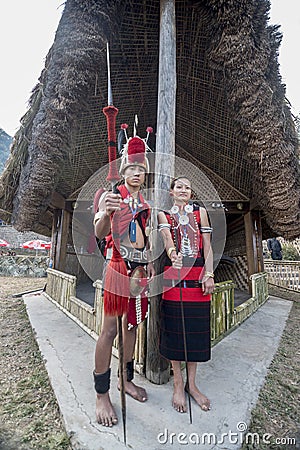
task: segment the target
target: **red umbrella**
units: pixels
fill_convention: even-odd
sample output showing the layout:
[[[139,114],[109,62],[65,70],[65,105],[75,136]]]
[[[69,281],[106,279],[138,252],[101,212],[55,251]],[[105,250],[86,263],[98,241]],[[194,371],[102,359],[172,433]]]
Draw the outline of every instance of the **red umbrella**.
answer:
[[[33,240],[23,243],[22,246],[23,248],[32,249],[36,250],[50,248],[49,246],[48,248],[49,243],[51,247],[51,243],[41,240]]]
[[[43,248],[48,249],[50,249],[52,244],[51,242],[46,242],[42,244]]]
[[[10,245],[6,240],[2,239],[0,239],[0,247],[9,247]]]

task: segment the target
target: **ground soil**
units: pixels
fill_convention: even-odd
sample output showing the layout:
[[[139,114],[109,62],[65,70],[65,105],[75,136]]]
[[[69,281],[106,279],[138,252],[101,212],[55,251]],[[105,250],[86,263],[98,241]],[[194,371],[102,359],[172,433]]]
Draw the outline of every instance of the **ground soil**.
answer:
[[[259,438],[249,437],[248,444],[244,444],[243,449],[276,450],[300,449],[300,371],[299,367],[300,357],[299,341],[300,331],[300,302],[294,302],[283,334],[276,354],[269,368],[265,383],[260,392],[258,401],[256,406],[252,412],[252,417],[249,429],[249,433],[256,433]]]
[[[0,405],[0,450],[27,450],[31,449],[48,450],[56,449],[61,450],[71,449],[55,396],[51,387],[45,366],[33,334],[23,301],[21,297],[13,298],[13,294],[44,287],[46,282],[45,278],[36,279],[32,278],[16,278],[0,277]]]
[[[70,450],[69,440],[65,430],[56,399],[48,378],[44,363],[34,337],[22,298],[13,298],[12,294],[32,289],[43,288],[45,284],[45,279],[0,277],[0,393],[0,450],[29,450],[33,449],[46,450]],[[299,397],[300,375],[299,366],[300,356],[299,347],[300,325],[300,303],[294,302],[277,352],[269,368],[265,383],[260,393],[258,402],[252,413],[252,418],[248,433],[256,433],[259,439],[249,435],[248,443],[244,443],[243,450],[283,450],[300,448],[299,430],[300,418]]]

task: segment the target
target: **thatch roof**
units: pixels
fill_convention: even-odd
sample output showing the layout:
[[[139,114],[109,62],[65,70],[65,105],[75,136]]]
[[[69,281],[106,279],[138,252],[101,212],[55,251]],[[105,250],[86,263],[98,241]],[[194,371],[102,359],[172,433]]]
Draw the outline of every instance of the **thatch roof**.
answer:
[[[277,26],[268,26],[269,0],[202,0],[196,1],[176,0],[177,60],[176,154],[207,169],[207,176],[217,180],[224,199],[237,201],[248,199],[262,212],[265,222],[272,232],[291,238],[299,236],[300,199],[298,145],[294,124],[279,72],[277,57],[281,38]],[[44,233],[50,231],[52,212],[49,206],[53,192],[58,192],[66,198],[75,198],[79,189],[99,167],[107,162],[106,125],[102,109],[107,103],[106,41],[110,41],[111,67],[114,103],[119,109],[117,124],[133,121],[134,114],[138,114],[141,131],[156,124],[159,29],[159,12],[160,4],[159,0],[131,1],[67,0],[54,42],[47,56],[45,68],[31,97],[29,110],[22,120],[22,126],[15,137],[11,156],[0,181],[0,207],[3,215],[10,216],[15,227],[20,230],[31,229]]]

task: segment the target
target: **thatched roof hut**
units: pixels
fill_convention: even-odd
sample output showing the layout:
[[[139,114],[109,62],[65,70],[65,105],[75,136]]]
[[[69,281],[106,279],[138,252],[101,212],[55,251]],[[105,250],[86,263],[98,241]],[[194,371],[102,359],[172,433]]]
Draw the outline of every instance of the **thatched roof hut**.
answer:
[[[271,233],[293,238],[300,235],[300,199],[298,146],[297,135],[279,72],[277,57],[281,38],[278,27],[268,25],[269,0],[198,0],[176,0],[177,62],[176,154],[200,167],[217,187],[223,201],[251,201],[251,205],[262,212],[263,227]],[[22,119],[22,126],[15,136],[10,158],[0,181],[0,210],[3,218],[10,218],[17,230],[33,230],[47,235],[51,232],[53,209],[50,204],[54,194],[72,201],[86,181],[98,168],[107,162],[106,124],[102,109],[107,103],[106,41],[110,41],[111,67],[114,103],[119,108],[118,123],[129,122],[138,113],[140,129],[145,129],[149,124],[155,127],[157,108],[157,86],[160,2],[156,0],[142,1],[67,0],[54,42],[47,56],[45,67],[30,100],[30,109]]]

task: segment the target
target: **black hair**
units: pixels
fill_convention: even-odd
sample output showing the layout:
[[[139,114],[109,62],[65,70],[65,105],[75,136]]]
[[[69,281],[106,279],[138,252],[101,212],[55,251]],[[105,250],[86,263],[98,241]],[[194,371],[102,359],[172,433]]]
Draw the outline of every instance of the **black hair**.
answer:
[[[171,183],[170,188],[170,189],[174,189],[176,181],[180,180],[181,179],[185,179],[189,181],[191,180],[186,176],[180,176],[175,178],[174,178]]]

